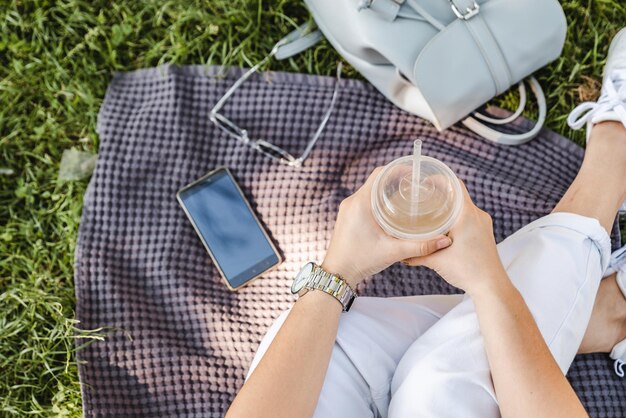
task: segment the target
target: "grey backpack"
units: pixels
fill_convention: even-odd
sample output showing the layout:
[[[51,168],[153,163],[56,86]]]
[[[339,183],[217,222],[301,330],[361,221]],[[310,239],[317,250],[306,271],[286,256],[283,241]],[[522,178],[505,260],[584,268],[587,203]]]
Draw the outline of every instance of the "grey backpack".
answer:
[[[539,120],[531,131],[518,135],[504,134],[484,124],[503,125],[512,121],[523,112],[526,100],[525,78],[560,55],[566,35],[566,23],[564,14],[557,0],[304,0],[320,30],[339,53],[383,94],[397,106],[432,122],[441,131],[462,120],[464,125],[486,138],[504,144],[518,144],[526,142],[536,136],[544,123],[546,114],[546,101],[541,87],[534,77],[527,80],[539,104]],[[520,91],[520,107],[512,116],[504,119],[495,119],[474,111],[494,97],[504,92],[518,82]]]

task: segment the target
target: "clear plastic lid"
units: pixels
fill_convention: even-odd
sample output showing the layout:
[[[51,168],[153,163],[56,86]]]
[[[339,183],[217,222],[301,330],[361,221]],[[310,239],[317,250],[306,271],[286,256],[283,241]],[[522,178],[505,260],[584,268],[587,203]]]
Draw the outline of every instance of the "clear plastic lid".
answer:
[[[421,156],[419,183],[419,192],[415,193],[412,176],[414,156],[406,156],[392,162],[386,166],[375,181],[372,191],[372,209],[374,216],[382,228],[389,234],[398,238],[414,240],[426,240],[445,233],[451,228],[458,217],[463,203],[462,192],[460,182],[450,168],[440,161],[430,157]]]

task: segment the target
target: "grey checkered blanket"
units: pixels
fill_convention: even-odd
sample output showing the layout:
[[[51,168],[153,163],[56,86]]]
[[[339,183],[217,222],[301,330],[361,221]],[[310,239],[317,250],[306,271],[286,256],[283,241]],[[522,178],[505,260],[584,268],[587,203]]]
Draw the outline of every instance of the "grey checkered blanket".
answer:
[[[115,75],[99,114],[98,129],[101,142],[97,166],[85,198],[76,253],[75,277],[78,319],[82,328],[108,327],[113,330],[104,341],[94,343],[78,352],[85,416],[170,416],[221,417],[241,385],[257,346],[271,322],[295,300],[288,290],[294,275],[304,262],[321,259],[331,232],[338,204],[361,184],[374,167],[410,152],[414,136],[424,138],[424,152],[446,162],[466,183],[477,204],[493,216],[495,233],[499,241],[524,225],[549,212],[575,176],[581,162],[582,150],[571,142],[547,130],[529,144],[513,148],[494,145],[457,126],[441,134],[429,124],[394,107],[366,83],[343,79],[336,108],[321,139],[303,168],[290,168],[271,161],[218,131],[207,118],[208,112],[242,70],[236,69],[170,66]],[[228,292],[175,198],[176,191],[181,187],[219,165],[230,166],[251,203],[286,257],[286,261],[275,271],[238,292]],[[223,112],[256,137],[266,138],[296,154],[302,151],[329,104],[335,79],[301,74],[271,73],[255,76],[240,88]],[[607,355],[578,356],[568,376],[592,417],[624,416],[626,381],[615,378]],[[365,295],[388,296],[455,292],[432,272],[398,264],[365,282],[360,290]]]

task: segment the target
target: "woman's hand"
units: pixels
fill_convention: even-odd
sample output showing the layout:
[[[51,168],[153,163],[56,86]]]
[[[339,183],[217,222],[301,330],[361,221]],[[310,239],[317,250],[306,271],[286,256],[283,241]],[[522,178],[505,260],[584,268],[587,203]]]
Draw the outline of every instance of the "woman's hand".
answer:
[[[450,245],[451,240],[443,235],[429,241],[418,242],[398,239],[390,236],[384,232],[373,217],[371,209],[371,187],[383,167],[379,167],[373,171],[363,186],[356,192],[341,203],[331,241],[324,261],[322,265],[325,270],[343,277],[353,288],[365,278],[374,274],[401,260],[428,255]]]
[[[342,307],[337,301],[322,292],[309,292],[306,297],[301,298],[294,304],[285,321],[256,368],[235,399],[227,414],[228,418],[251,417],[310,417],[314,415],[337,333]],[[366,277],[377,272],[402,259],[430,254],[441,248],[449,245],[451,241],[446,236],[438,237],[444,241],[416,242],[400,240],[389,236],[379,227],[371,212],[371,187],[381,169],[377,169],[370,176],[364,185],[353,195],[343,201],[340,207],[331,241],[324,261],[322,265],[326,271],[342,276],[353,288]]]
[[[470,294],[489,288],[497,281],[506,276],[501,274],[504,270],[499,257],[493,232],[492,220],[490,215],[475,206],[465,186],[463,184],[464,204],[460,217],[447,235],[452,239],[452,244],[443,251],[423,257],[415,257],[404,261],[409,265],[423,265],[433,269],[449,283],[464,290]]]

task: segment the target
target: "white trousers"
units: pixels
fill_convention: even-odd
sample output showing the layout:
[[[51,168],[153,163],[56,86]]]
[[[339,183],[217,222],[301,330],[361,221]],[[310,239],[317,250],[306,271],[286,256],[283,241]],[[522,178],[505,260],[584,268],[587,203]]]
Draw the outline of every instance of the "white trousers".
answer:
[[[477,317],[472,300],[461,295],[433,295],[385,298],[358,297],[350,311],[342,315],[334,348],[315,414],[316,418],[419,417],[496,417],[500,415]],[[610,258],[610,240],[607,233],[596,220],[569,213],[556,213],[537,220],[518,231],[498,245],[499,254],[511,280],[523,296],[550,350],[562,371],[566,373],[581,343],[591,314],[600,280]],[[262,357],[287,316],[287,310],[272,325],[260,345],[248,373],[250,375]]]

